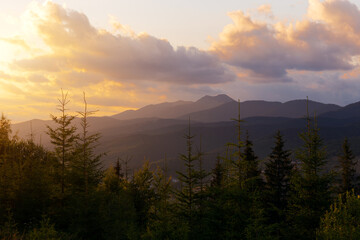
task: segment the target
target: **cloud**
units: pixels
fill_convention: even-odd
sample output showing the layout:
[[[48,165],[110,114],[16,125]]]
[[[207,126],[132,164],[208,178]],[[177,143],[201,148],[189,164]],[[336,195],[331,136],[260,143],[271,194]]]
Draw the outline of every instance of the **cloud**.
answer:
[[[31,20],[37,31],[38,35],[51,50],[49,54],[14,61],[14,67],[28,71],[60,72],[81,69],[82,73],[101,75],[105,78],[121,82],[134,82],[145,81],[163,82],[175,84],[214,84],[234,81],[235,75],[220,62],[217,56],[205,51],[192,47],[187,48],[183,47],[174,48],[167,40],[157,38],[145,33],[139,34],[132,33],[127,35],[115,34],[105,30],[97,29],[91,25],[85,14],[72,10],[66,9],[55,3],[47,2],[42,6],[38,5],[31,10]],[[112,20],[112,25],[124,32],[125,26]]]
[[[303,20],[289,24],[278,22],[272,24],[257,21],[240,11],[228,13],[234,24],[227,25],[219,35],[219,40],[212,43],[211,50],[219,56],[224,62],[235,67],[239,71],[245,73],[247,80],[259,82],[284,82],[291,81],[291,76],[288,74],[289,70],[321,71],[328,70],[336,70],[345,71],[354,68],[352,58],[360,54],[360,11],[355,5],[345,0],[309,0],[308,17]],[[268,10],[264,6],[261,11]]]
[[[271,5],[269,4],[265,4],[267,5],[263,5],[259,6],[257,10],[261,13],[263,13],[268,14],[272,12],[271,9]]]
[[[0,38],[0,40],[11,44],[19,46],[25,49],[25,50],[29,50],[31,49],[27,43],[22,39],[18,37],[15,37],[11,38]]]
[[[345,103],[358,100],[360,87],[360,10],[348,0],[310,0],[307,12],[302,20],[295,22],[278,21],[279,17],[274,17],[270,5],[262,5],[255,11],[249,11],[253,16],[240,11],[228,13],[233,23],[226,26],[208,50],[203,50],[193,47],[174,47],[166,40],[144,33],[137,33],[128,26],[111,17],[109,26],[110,30],[100,29],[93,26],[85,14],[69,9],[47,0],[44,4],[33,3],[20,19],[24,25],[12,36],[0,37],[0,43],[4,48],[0,65],[0,107],[12,117],[25,114],[24,109],[32,109],[27,118],[47,118],[49,112],[55,112],[60,87],[69,92],[72,101],[69,107],[73,112],[82,108],[82,91],[86,92],[89,104],[95,109],[100,109],[99,115],[114,114],[127,109],[132,109],[149,104],[170,101],[196,99],[206,94],[226,93],[241,100],[258,99],[281,101],[308,97],[312,99],[326,102]],[[256,20],[254,16],[259,17],[262,21]]]
[[[266,5],[262,5],[257,8],[258,13],[262,14],[270,18],[270,19],[274,19],[274,16],[272,12],[272,8],[270,4],[264,4]]]

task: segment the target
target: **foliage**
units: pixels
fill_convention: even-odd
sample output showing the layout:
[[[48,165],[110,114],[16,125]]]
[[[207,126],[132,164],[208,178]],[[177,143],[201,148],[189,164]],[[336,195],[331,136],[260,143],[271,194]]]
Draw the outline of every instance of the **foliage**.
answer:
[[[181,185],[181,189],[177,191],[176,195],[178,202],[178,207],[181,214],[184,218],[189,228],[193,227],[192,221],[194,220],[196,204],[196,189],[198,185],[199,181],[197,169],[196,171],[195,166],[195,162],[198,161],[198,155],[193,155],[193,143],[192,141],[194,137],[191,133],[190,126],[189,122],[188,134],[185,135],[187,149],[185,154],[180,155],[181,160],[184,162],[185,170],[184,172],[177,171],[179,181]]]
[[[265,170],[264,174],[266,179],[265,190],[265,200],[266,206],[265,215],[267,219],[266,221],[268,225],[274,227],[271,236],[283,239],[286,231],[286,213],[288,206],[290,187],[290,181],[293,169],[293,165],[290,158],[291,152],[284,149],[284,140],[279,130],[275,136],[275,145],[272,149],[267,162],[265,164]]]
[[[80,123],[80,132],[79,136],[75,140],[75,155],[70,163],[71,171],[71,181],[73,190],[76,192],[84,193],[85,195],[89,195],[89,190],[96,188],[99,183],[100,183],[103,176],[102,164],[101,159],[101,155],[95,155],[94,151],[98,142],[100,138],[100,134],[98,133],[90,134],[89,131],[90,125],[89,121],[89,117],[95,113],[94,111],[88,111],[87,103],[84,92],[83,100],[84,102],[84,110],[77,113],[81,116]]]
[[[51,224],[49,218],[44,217],[40,222],[40,226],[37,228],[32,229],[28,234],[26,234],[25,240],[41,240],[45,239],[50,240],[66,240],[70,239],[70,236],[69,236],[64,235],[66,234],[60,233],[55,229],[54,224]]]
[[[290,216],[289,217],[292,223],[292,237],[307,239],[313,239],[315,236],[315,231],[319,224],[320,217],[322,216],[330,204],[331,197],[330,186],[333,176],[329,173],[325,173],[323,168],[326,163],[326,153],[322,143],[316,123],[316,118],[312,125],[308,116],[307,121],[307,130],[299,135],[303,142],[303,146],[297,151],[297,158],[300,162],[300,169],[293,175],[292,182],[292,191],[290,211]]]
[[[47,125],[48,130],[47,134],[51,137],[51,142],[54,146],[54,153],[61,165],[61,170],[59,176],[60,191],[61,193],[60,197],[62,200],[64,199],[65,189],[67,186],[67,179],[69,167],[68,166],[70,161],[74,154],[74,144],[77,137],[76,133],[76,127],[72,125],[72,121],[74,120],[75,116],[70,115],[66,112],[68,111],[67,106],[70,101],[67,97],[68,96],[67,92],[65,95],[62,90],[62,95],[61,99],[58,99],[59,103],[56,109],[60,112],[60,116],[50,115],[56,125],[55,129]]]
[[[341,171],[341,180],[342,178],[341,190],[342,192],[351,191],[356,185],[355,172],[356,174],[355,166],[358,162],[354,160],[355,158],[350,147],[350,145],[347,138],[345,138],[342,147],[342,154],[339,158],[340,165]]]
[[[360,197],[352,192],[347,192],[344,194],[339,196],[337,200],[331,205],[330,209],[326,213],[321,219],[320,227],[317,232],[317,239],[331,240],[354,239],[360,239]]]

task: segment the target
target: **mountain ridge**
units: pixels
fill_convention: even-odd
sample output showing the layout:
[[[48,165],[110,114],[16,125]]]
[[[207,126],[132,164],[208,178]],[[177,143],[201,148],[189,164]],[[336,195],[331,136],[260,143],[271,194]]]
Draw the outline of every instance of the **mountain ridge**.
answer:
[[[111,116],[112,117],[121,120],[128,120],[138,118],[146,118],[150,117],[165,118],[177,118],[181,116],[189,113],[203,110],[208,109],[219,106],[227,102],[234,101],[233,99],[224,94],[220,94],[216,96],[209,96],[207,95],[201,98],[194,102],[190,101],[184,101],[168,102],[156,104],[147,105],[137,110],[130,110]]]
[[[170,118],[148,117],[124,120],[117,119],[113,117],[89,117],[90,127],[90,132],[98,132],[102,135],[97,152],[107,152],[103,162],[107,166],[113,165],[115,160],[119,157],[128,155],[134,157],[133,168],[139,167],[145,158],[151,162],[155,162],[167,155],[170,163],[174,168],[179,167],[178,154],[185,151],[185,142],[183,136],[188,126],[188,115],[176,118]],[[295,150],[301,143],[297,134],[305,129],[306,100],[294,100],[283,103],[259,100],[257,101],[245,101],[240,103],[241,118],[244,120],[243,131],[249,131],[250,137],[253,141],[256,154],[261,158],[265,157],[273,142],[273,136],[278,129],[282,131],[289,147]],[[237,117],[238,103],[224,95],[217,99],[207,95],[195,102],[191,102],[188,106],[198,102],[195,106],[200,107],[220,104],[212,108],[190,113],[192,133],[196,136],[193,144],[198,144],[198,137],[202,135],[203,148],[210,160],[206,163],[207,167],[211,167],[217,154],[223,152],[226,143],[233,141],[236,134],[235,123],[231,122],[231,118]],[[317,113],[320,133],[329,147],[330,156],[334,156],[344,137],[348,136],[350,140],[354,142],[353,147],[360,147],[360,128],[356,125],[360,118],[354,117],[353,112],[360,112],[360,103],[355,103],[343,107],[333,104],[325,104],[309,100],[309,114]],[[19,132],[20,137],[27,139],[35,135],[36,141],[51,149],[49,138],[46,134],[46,125],[55,126],[52,120],[33,120],[12,125],[13,132]],[[185,106],[189,101],[179,101],[175,103],[179,106]],[[79,125],[79,119],[76,118],[74,124]],[[360,151],[353,152],[360,155]],[[31,125],[33,135],[31,135]]]

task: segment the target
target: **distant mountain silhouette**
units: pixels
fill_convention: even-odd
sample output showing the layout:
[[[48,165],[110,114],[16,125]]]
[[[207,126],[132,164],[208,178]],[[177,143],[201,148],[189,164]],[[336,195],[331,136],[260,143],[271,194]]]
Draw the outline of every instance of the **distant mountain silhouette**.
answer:
[[[233,99],[224,94],[221,94],[216,96],[205,96],[195,102],[187,101],[168,102],[152,105],[148,105],[144,107],[137,110],[130,110],[111,116],[114,118],[121,120],[126,120],[140,118],[156,118],[173,119],[189,113],[194,112],[200,111],[216,107],[229,102],[234,102]]]
[[[355,102],[357,103],[350,104],[344,107],[337,110],[324,113],[321,116],[323,117],[341,119],[355,118],[359,119],[360,117],[360,102]]]
[[[168,160],[169,168],[172,173],[181,168],[182,163],[179,159],[179,153],[186,151],[186,142],[183,137],[188,127],[188,116],[190,115],[192,132],[195,136],[194,141],[194,150],[196,150],[200,135],[202,139],[202,149],[206,152],[204,164],[207,169],[212,167],[217,155],[224,153],[226,143],[236,141],[236,134],[235,123],[229,120],[237,117],[238,103],[224,94],[213,97],[207,95],[195,102],[182,101],[152,105],[147,106],[136,111],[125,112],[113,117],[89,117],[90,126],[90,132],[101,132],[101,137],[97,152],[105,152],[104,161],[105,166],[113,165],[118,157],[127,156],[132,156],[133,160],[130,165],[133,169],[139,167],[146,159],[153,163],[157,163],[162,160],[165,154]],[[294,150],[302,144],[298,134],[306,128],[304,117],[306,113],[306,100],[295,100],[284,103],[261,101],[247,101],[241,103],[241,118],[245,120],[242,124],[242,132],[249,131],[250,137],[254,144],[255,153],[263,160],[269,153],[273,144],[273,137],[278,128],[283,134],[286,141],[286,148]],[[328,156],[333,157],[339,154],[344,136],[349,138],[355,154],[360,156],[360,102],[343,107],[332,104],[326,104],[309,101],[309,115],[316,113],[321,135],[328,150]],[[46,131],[46,125],[55,126],[52,120],[33,120],[12,125],[13,132],[18,132],[19,137],[29,139],[32,131],[36,143],[41,142],[46,147],[51,148]],[[79,119],[75,118],[75,124],[79,125]],[[332,163],[336,163],[335,159]]]
[[[278,102],[256,101],[246,101],[240,103],[240,112],[241,118],[245,118],[258,116],[271,117],[279,117],[298,118],[306,116],[306,100],[294,100],[284,103]],[[186,114],[180,117],[179,119],[185,119],[190,116],[191,120],[195,121],[206,122],[212,122],[229,121],[234,118],[237,118],[238,112],[238,103],[233,101],[234,102],[229,102],[214,108],[192,113]],[[309,114],[312,115],[315,113],[318,115],[326,112],[339,110],[341,107],[337,105],[333,104],[325,104],[313,101],[309,101],[308,104]]]

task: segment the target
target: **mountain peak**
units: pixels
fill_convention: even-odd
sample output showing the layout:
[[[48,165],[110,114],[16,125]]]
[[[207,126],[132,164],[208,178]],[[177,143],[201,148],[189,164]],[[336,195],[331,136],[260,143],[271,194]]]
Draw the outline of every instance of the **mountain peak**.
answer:
[[[196,101],[196,103],[212,103],[216,102],[220,104],[222,104],[234,101],[234,100],[225,94],[218,94],[220,95],[212,96],[206,95],[203,97]]]

